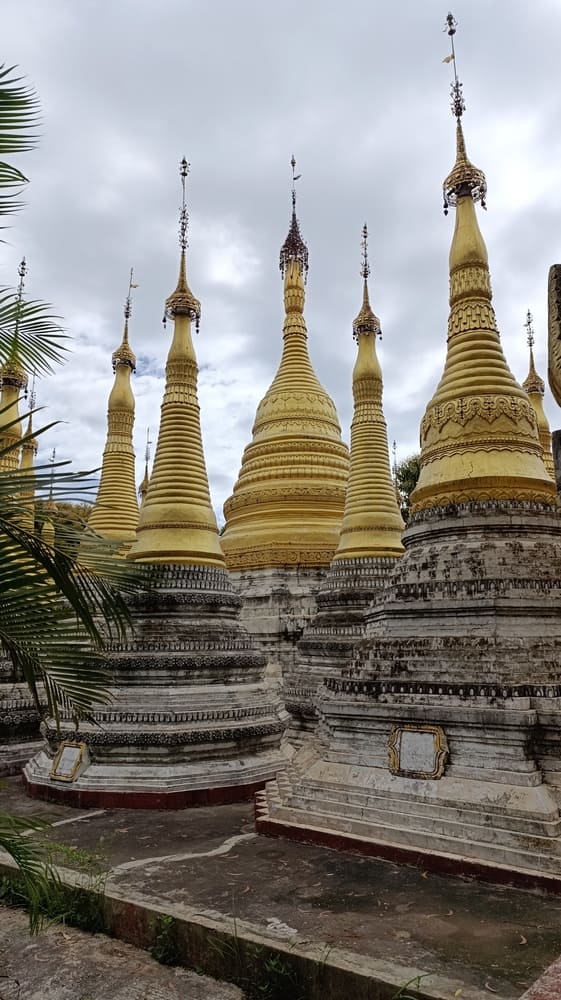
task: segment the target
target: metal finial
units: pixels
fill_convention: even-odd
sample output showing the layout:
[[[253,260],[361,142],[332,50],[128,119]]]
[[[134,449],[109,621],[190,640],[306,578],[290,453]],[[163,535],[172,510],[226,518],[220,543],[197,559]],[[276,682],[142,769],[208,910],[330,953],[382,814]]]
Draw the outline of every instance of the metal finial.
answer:
[[[369,299],[368,282],[367,280],[370,273],[370,267],[368,259],[368,233],[367,224],[365,223],[362,228],[361,249],[361,264],[360,273],[364,281],[363,290],[363,298],[361,308],[353,323],[353,337],[358,343],[359,337],[363,334],[374,334],[374,337],[379,336],[382,340],[382,333],[379,320],[372,310]]]
[[[397,490],[398,481],[397,476],[397,446],[395,438],[392,444],[392,471],[395,485]]]
[[[295,175],[296,161],[293,153],[291,158],[292,178],[292,204],[293,210],[295,213],[296,205],[296,197],[295,182],[301,178],[302,174]]]
[[[134,270],[131,266],[130,272],[129,283],[127,295],[125,302],[124,313],[125,318],[127,321],[130,317],[132,309],[131,296],[131,291],[137,288],[138,284],[133,283],[133,276]]]
[[[25,278],[27,274],[28,268],[25,257],[23,257],[17,269],[19,278],[16,300],[15,337],[16,339],[19,331],[20,315],[22,306],[25,283]]]
[[[368,259],[368,233],[367,224],[365,223],[362,230],[361,249],[361,257],[362,255],[360,275],[366,280],[370,273],[370,267]]]
[[[29,408],[31,412],[34,409],[36,404],[36,374],[37,373],[33,372],[31,390],[29,396]]]
[[[56,457],[56,447],[53,447],[51,455],[49,461],[51,465],[50,484],[49,497],[49,501],[53,501],[54,481],[54,465]]]
[[[150,432],[150,428],[148,426],[146,436],[145,460],[146,466],[147,466],[150,459],[150,446],[152,442],[149,436]]]
[[[304,279],[306,282],[308,270],[308,249],[300,234],[299,225],[296,213],[296,197],[295,182],[301,178],[302,174],[295,174],[296,161],[293,153],[290,161],[292,170],[292,214],[289,232],[285,241],[281,248],[279,264],[281,275],[284,277],[288,261],[293,260],[297,261],[301,267]]]
[[[449,34],[451,46],[451,53],[444,61],[453,65],[454,76],[454,80],[451,86],[451,110],[455,117],[459,120],[462,116],[466,106],[463,96],[462,89],[462,84],[458,77],[454,41],[454,37],[457,27],[457,22],[450,11],[447,16],[444,30]]]
[[[527,333],[527,343],[530,348],[533,348],[535,342],[533,326],[533,318],[531,313],[528,308],[526,319],[526,321],[524,325]]]
[[[21,301],[23,295],[24,283],[25,277],[28,269],[25,256],[23,257],[18,267],[18,273],[20,280],[18,286],[18,297]]]
[[[189,218],[186,206],[186,179],[190,169],[190,165],[184,156],[180,164],[180,173],[182,188],[182,204],[180,212],[179,235],[179,242],[182,252],[185,252],[188,246],[187,234]]]
[[[484,172],[473,165],[467,156],[461,120],[463,114],[465,110],[465,103],[462,91],[462,84],[458,78],[454,40],[457,24],[453,16],[450,12],[446,19],[445,29],[450,37],[451,53],[442,61],[453,64],[454,79],[451,85],[451,110],[456,119],[456,162],[451,172],[445,180],[443,186],[444,208],[444,214],[447,215],[450,206],[455,207],[459,198],[470,194],[474,202],[480,201],[482,208],[486,208],[486,200],[487,184]]]

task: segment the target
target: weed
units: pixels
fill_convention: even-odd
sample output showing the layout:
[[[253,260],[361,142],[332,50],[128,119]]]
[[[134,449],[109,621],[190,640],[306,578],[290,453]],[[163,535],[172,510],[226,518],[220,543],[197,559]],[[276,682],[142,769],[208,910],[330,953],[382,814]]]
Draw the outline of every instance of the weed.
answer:
[[[93,875],[100,874],[107,870],[106,858],[102,855],[83,848],[77,848],[69,846],[65,844],[53,841],[47,844],[49,851],[52,863],[65,863],[73,869]]]
[[[169,915],[160,915],[150,920],[150,927],[152,931],[152,943],[150,949],[150,953],[155,960],[164,965],[175,965],[179,964],[181,959],[178,940],[177,929],[177,924],[174,918]]]
[[[414,977],[401,986],[392,997],[391,1000],[417,1000],[419,999],[406,991],[411,987],[419,991],[421,980],[427,977],[429,973],[425,973]]]
[[[219,974],[242,989],[246,1000],[305,1000],[306,994],[305,986],[296,968],[292,966],[289,959],[281,957],[263,946],[244,941],[237,934],[236,921],[234,917],[233,924],[233,933],[230,938],[211,939],[209,943],[221,960]]]

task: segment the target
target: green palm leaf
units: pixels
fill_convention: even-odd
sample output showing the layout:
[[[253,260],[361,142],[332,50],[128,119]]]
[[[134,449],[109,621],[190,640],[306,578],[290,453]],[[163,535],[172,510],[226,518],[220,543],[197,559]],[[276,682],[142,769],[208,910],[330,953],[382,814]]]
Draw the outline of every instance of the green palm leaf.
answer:
[[[40,107],[38,99],[32,88],[22,82],[22,78],[14,75],[15,68],[0,64],[0,157],[9,156],[33,149],[37,143],[38,137],[36,130],[40,122]],[[12,214],[23,206],[17,198],[22,187],[27,181],[27,177],[17,168],[1,159],[0,164],[0,216]]]
[[[39,374],[51,374],[55,365],[61,363],[65,358],[68,348],[66,343],[69,339],[59,322],[60,317],[51,313],[51,306],[47,303],[35,300],[19,301],[16,289],[0,286],[0,364],[4,363],[15,352],[24,369]]]

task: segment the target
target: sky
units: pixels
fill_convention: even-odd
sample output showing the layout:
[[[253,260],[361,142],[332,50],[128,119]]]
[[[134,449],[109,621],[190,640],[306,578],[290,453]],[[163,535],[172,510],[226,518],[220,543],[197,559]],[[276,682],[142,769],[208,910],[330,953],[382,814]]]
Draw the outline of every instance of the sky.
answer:
[[[99,468],[105,440],[107,399],[112,383],[111,354],[121,341],[129,270],[136,269],[129,339],[137,355],[135,444],[138,482],[142,479],[147,426],[155,443],[171,327],[162,328],[163,302],[176,285],[178,264],[179,160],[190,160],[188,282],[203,306],[200,333],[196,341],[202,428],[213,503],[218,515],[233,486],[259,401],[274,377],[282,348],[283,298],[277,257],[290,221],[291,155],[297,159],[298,216],[311,258],[305,311],[312,364],[336,405],[345,441],[352,417],[353,321],[361,302],[360,243],[362,224],[369,223],[370,299],[384,331],[379,353],[384,375],[384,405],[390,443],[396,439],[398,461],[418,448],[419,423],[442,371],[446,350],[448,255],[455,214],[442,215],[442,182],[454,163],[455,129],[450,107],[449,39],[443,29],[448,8],[433,0],[284,0],[48,0],[3,0],[3,62],[17,65],[38,94],[43,108],[39,148],[17,160],[29,179],[25,210],[15,218],[0,257],[0,284],[15,284],[22,254],[28,261],[27,295],[51,302],[72,338],[69,361],[37,386],[40,420],[61,422],[41,439],[40,462],[52,447],[77,470]],[[464,127],[469,158],[488,176],[488,211],[477,210],[488,249],[496,313],[507,360],[519,381],[527,376],[526,310],[534,315],[536,367],[547,377],[547,273],[561,258],[561,4],[555,0],[455,0],[456,56],[466,104]],[[561,415],[547,388],[546,408],[553,430],[561,425]]]

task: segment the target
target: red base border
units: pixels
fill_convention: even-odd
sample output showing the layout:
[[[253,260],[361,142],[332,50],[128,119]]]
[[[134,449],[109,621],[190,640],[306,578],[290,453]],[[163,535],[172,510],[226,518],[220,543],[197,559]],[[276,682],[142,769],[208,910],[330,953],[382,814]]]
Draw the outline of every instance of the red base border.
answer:
[[[255,825],[257,833],[265,836],[325,847],[342,852],[377,858],[400,864],[407,864],[447,876],[466,876],[490,883],[516,886],[527,889],[539,889],[561,895],[561,873],[559,877],[503,867],[498,867],[461,856],[456,857],[422,851],[415,849],[366,840],[356,837],[350,838],[342,833],[286,825],[279,821],[259,817],[259,807],[256,803]]]
[[[66,785],[46,784],[31,781],[23,774],[23,780],[27,793],[30,797],[80,808],[126,808],[130,809],[175,810],[191,807],[227,804],[251,800],[255,793],[263,789],[267,779],[249,784],[210,788],[170,791],[111,791],[80,789]]]

